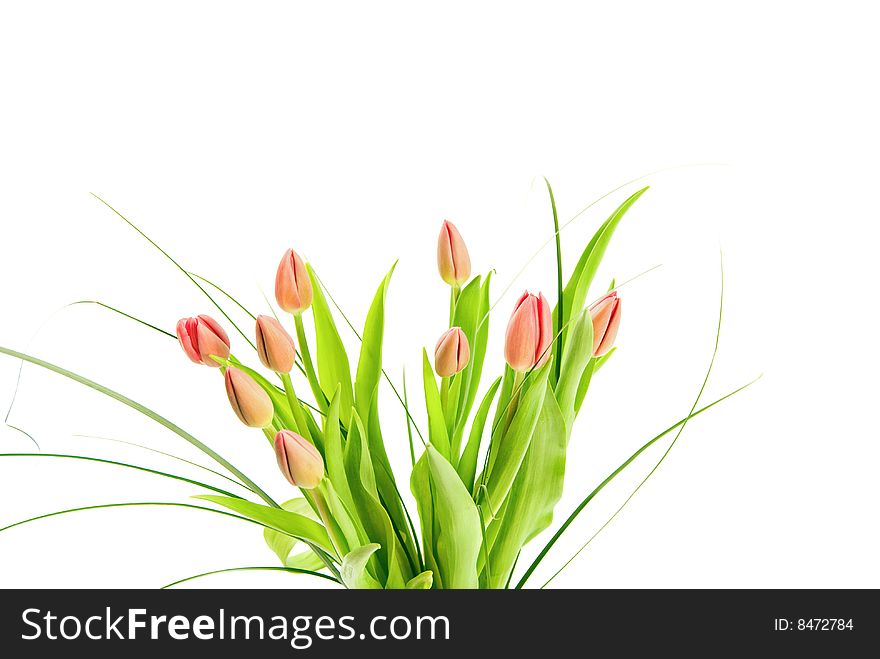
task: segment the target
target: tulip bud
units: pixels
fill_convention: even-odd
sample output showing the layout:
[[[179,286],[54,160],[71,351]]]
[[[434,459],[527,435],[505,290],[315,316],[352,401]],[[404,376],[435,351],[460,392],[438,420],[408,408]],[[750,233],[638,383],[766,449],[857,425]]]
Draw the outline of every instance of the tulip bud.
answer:
[[[468,251],[462,238],[456,227],[450,221],[444,221],[439,234],[437,255],[438,259],[438,269],[443,280],[451,286],[459,286],[470,278],[471,270],[471,265]]]
[[[550,308],[543,294],[536,295],[525,292],[518,301],[507,328],[505,347],[505,359],[514,371],[521,372],[543,365],[550,357],[550,346],[553,340],[552,323]]]
[[[469,344],[466,335],[460,327],[453,327],[444,333],[440,338],[435,349],[435,370],[440,377],[449,377],[461,371],[468,365],[470,358]]]
[[[615,340],[620,323],[621,303],[616,291],[611,291],[589,307],[593,325],[593,357],[600,357],[607,353],[611,348]]]
[[[296,353],[293,339],[276,319],[262,314],[256,321],[256,346],[259,357],[265,367],[278,373],[289,373],[292,369],[295,361]]]
[[[228,336],[221,326],[213,319],[206,315],[200,315],[196,317],[182,319],[177,323],[176,332],[181,346],[188,357],[195,363],[219,368],[219,363],[210,357],[213,355],[225,359],[229,357],[230,351],[230,341]]]
[[[275,436],[275,449],[278,466],[285,477],[292,485],[306,489],[312,489],[318,486],[324,476],[324,462],[318,450],[309,442],[301,436],[289,430],[281,430]]]
[[[301,258],[292,249],[288,249],[284,254],[277,270],[275,286],[276,301],[283,310],[290,313],[299,314],[308,309],[312,301],[312,287],[309,275]]]
[[[230,404],[238,417],[246,426],[257,428],[264,428],[271,424],[274,414],[274,408],[271,400],[268,395],[252,377],[240,369],[233,367],[228,367],[225,373],[225,385]]]

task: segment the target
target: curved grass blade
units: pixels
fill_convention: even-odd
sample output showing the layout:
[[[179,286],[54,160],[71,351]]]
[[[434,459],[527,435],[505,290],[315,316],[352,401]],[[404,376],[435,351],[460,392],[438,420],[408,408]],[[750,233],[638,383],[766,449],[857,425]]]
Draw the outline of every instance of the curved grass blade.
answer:
[[[162,329],[152,324],[112,306],[102,302],[94,300],[79,300],[69,304],[64,308],[80,305],[90,304],[98,306],[141,324],[160,333],[173,339],[178,340],[175,334]]]
[[[557,208],[554,194],[548,178],[543,177],[550,199],[554,225],[554,234],[556,249],[557,279],[557,306],[555,358],[555,372],[552,380],[554,385],[560,378],[562,363],[563,340],[562,329],[564,322],[564,307],[562,262],[560,229]]]
[[[137,443],[119,439],[101,436],[82,434],[74,434],[73,437],[87,439],[92,439],[102,441],[112,442],[134,447],[173,459],[197,468],[222,478],[255,494],[252,490],[242,483],[220,472],[200,464],[172,454]]]
[[[563,231],[589,210],[605,199],[629,186],[655,175],[684,168],[712,166],[728,166],[723,163],[694,163],[657,169],[632,179],[610,190],[594,200],[577,212],[560,227],[559,232]],[[511,279],[507,286],[503,289],[496,300],[491,306],[489,311],[493,310],[509,291],[516,282],[547,246],[554,242],[555,236],[547,239],[534,253]]]
[[[169,589],[175,586],[204,577],[226,573],[246,571],[279,571],[298,574],[302,574],[317,577],[339,583],[334,577],[321,573],[303,569],[273,566],[258,566],[256,567],[245,567],[229,568],[211,571],[184,578],[162,586],[160,589]]]
[[[262,526],[266,526],[256,521],[240,515],[203,506],[185,503],[171,502],[121,502],[123,503],[102,504],[86,506],[63,510],[41,515],[16,522],[0,528],[1,532],[33,522],[65,514],[93,510],[126,507],[161,506],[162,507],[180,507],[210,512],[245,521]]]
[[[256,316],[240,302],[217,284],[210,280],[191,271],[187,271],[187,274],[194,278],[199,280],[207,284],[219,292],[241,309],[246,314],[251,317],[252,320],[256,321]]]
[[[758,380],[753,380],[694,412],[694,413],[680,420],[651,439],[642,446],[628,458],[592,491],[575,509],[541,551],[516,586],[517,590],[522,588],[528,579],[555,543],[580,513],[599,492],[646,450],[658,441],[684,424],[689,420],[707,411],[711,408],[754,384]]]
[[[180,436],[220,464],[250,488],[267,503],[274,507],[279,507],[275,501],[241,471],[212,449],[178,426],[167,419],[139,403],[115,391],[61,367],[29,355],[0,346],[0,353],[8,355],[47,369],[91,388],[126,405],[150,418]]]
[[[94,193],[89,193],[103,204],[157,249],[157,250],[177,267],[208,299],[221,313],[227,320],[254,350],[257,350],[254,344],[251,340],[238,326],[228,314],[196,279],[168,253],[132,222],[123,215],[106,201]]]
[[[45,453],[0,453],[0,458],[17,457],[23,457],[38,458],[42,457],[63,458],[93,462],[123,467],[141,471],[196,485],[230,497],[241,499],[243,498],[220,488],[189,478],[137,465],[95,457],[65,454]]]

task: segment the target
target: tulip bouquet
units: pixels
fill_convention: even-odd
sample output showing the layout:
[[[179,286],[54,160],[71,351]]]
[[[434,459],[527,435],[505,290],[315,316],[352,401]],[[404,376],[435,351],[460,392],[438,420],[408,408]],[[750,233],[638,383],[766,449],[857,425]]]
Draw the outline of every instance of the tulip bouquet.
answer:
[[[449,328],[438,338],[432,355],[423,350],[421,371],[426,413],[412,413],[405,387],[403,397],[382,366],[386,294],[394,268],[381,280],[367,315],[354,365],[345,347],[325,289],[312,266],[290,248],[283,255],[275,277],[275,300],[288,317],[256,315],[239,305],[253,320],[253,333],[242,331],[203,286],[215,286],[180,269],[215,305],[231,326],[255,349],[263,370],[236,358],[224,324],[205,314],[178,321],[175,334],[186,356],[196,364],[219,370],[233,411],[243,424],[261,431],[269,443],[281,474],[299,494],[279,503],[226,459],[172,422],[126,396],[48,362],[2,347],[0,351],[81,382],[153,418],[220,464],[243,493],[233,493],[211,484],[130,464],[102,461],[186,481],[204,488],[200,503],[107,504],[112,505],[174,505],[221,513],[257,524],[282,565],[271,569],[307,574],[364,589],[494,588],[523,587],[559,537],[600,490],[660,437],[683,429],[688,420],[721,400],[698,409],[699,396],[687,416],[652,439],[595,488],[558,528],[527,568],[516,571],[523,548],[551,525],[563,490],[567,449],[577,417],[596,375],[611,359],[622,313],[622,299],[615,284],[589,304],[593,279],[618,224],[645,189],[627,198],[596,231],[563,286],[558,216],[553,202],[558,283],[554,308],[542,293],[523,292],[509,315],[503,351],[506,367],[485,388],[481,387],[489,334],[491,274],[472,277],[469,253],[456,226],[445,220],[437,244],[438,273],[450,287]],[[412,462],[412,472],[404,480],[394,473],[388,457],[378,401],[380,387],[388,384],[403,408]],[[427,420],[424,434],[415,416]]]

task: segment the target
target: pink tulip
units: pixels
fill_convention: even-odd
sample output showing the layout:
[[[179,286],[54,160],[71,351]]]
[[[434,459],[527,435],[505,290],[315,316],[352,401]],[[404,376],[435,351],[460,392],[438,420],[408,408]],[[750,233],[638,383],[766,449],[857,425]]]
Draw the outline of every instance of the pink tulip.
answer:
[[[289,430],[281,430],[275,436],[275,449],[278,466],[285,477],[292,485],[306,489],[312,489],[318,486],[324,476],[324,462],[318,450],[309,442],[301,436]]]
[[[456,227],[450,221],[444,221],[439,234],[437,255],[439,272],[443,280],[451,286],[459,286],[470,278],[471,266],[469,254],[464,242]]]
[[[468,365],[470,358],[469,344],[466,335],[460,327],[453,327],[445,332],[440,338],[435,349],[435,370],[440,377],[449,377],[461,371]]]
[[[593,357],[600,357],[607,353],[613,345],[619,328],[621,312],[621,303],[616,291],[611,291],[589,307],[593,325]]]
[[[225,385],[230,404],[238,417],[246,426],[257,428],[265,428],[271,424],[274,414],[274,408],[271,400],[268,395],[263,389],[250,375],[235,367],[228,367],[225,373]]]
[[[506,332],[505,359],[514,371],[524,372],[534,367],[542,366],[550,357],[550,348],[553,338],[551,314],[550,308],[543,294],[536,295],[525,292],[517,303]]]
[[[213,319],[206,315],[200,315],[196,317],[182,319],[177,323],[176,332],[181,346],[186,354],[194,363],[206,365],[212,367],[220,367],[219,363],[210,357],[213,355],[225,359],[229,357],[230,351],[230,341],[228,336],[221,326]]]
[[[292,369],[295,361],[296,353],[293,339],[276,319],[272,317],[261,315],[256,319],[256,345],[259,358],[265,367],[278,373],[289,373]]]
[[[309,275],[302,260],[294,250],[288,249],[283,255],[276,274],[275,291],[276,299],[280,307],[285,311],[290,313],[299,314],[306,310],[311,305],[313,292]]]

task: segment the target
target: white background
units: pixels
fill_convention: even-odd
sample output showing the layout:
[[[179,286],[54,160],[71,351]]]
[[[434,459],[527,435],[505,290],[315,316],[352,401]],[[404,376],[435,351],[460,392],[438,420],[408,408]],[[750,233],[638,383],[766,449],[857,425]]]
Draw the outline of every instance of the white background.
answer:
[[[562,516],[637,447],[688,412],[711,353],[719,287],[718,246],[724,250],[727,289],[721,349],[706,401],[764,373],[759,384],[690,424],[663,467],[554,585],[588,587],[878,587],[877,278],[877,23],[868,3],[761,2],[471,3],[181,3],[9,3],[0,8],[0,282],[0,343],[55,361],[141,400],[209,443],[280,499],[291,495],[262,436],[241,426],[230,411],[217,372],[190,364],[173,341],[92,305],[61,309],[72,300],[101,300],[169,330],[180,316],[216,311],[173,266],[87,193],[101,194],[194,271],[220,281],[250,307],[265,311],[278,258],[289,245],[308,257],[354,322],[360,326],[375,287],[393,260],[401,258],[390,292],[385,367],[397,381],[406,364],[415,405],[420,408],[419,357],[445,327],[447,292],[433,265],[436,235],[443,217],[458,223],[478,272],[497,270],[488,375],[500,369],[502,333],[514,299],[526,287],[554,294],[553,252],[548,248],[515,280],[519,268],[553,233],[541,174],[553,182],[563,221],[611,189],[654,171],[591,208],[563,231],[566,273],[598,224],[638,185],[653,186],[628,215],[609,251],[595,290],[663,264],[620,290],[625,306],[618,353],[595,382],[573,437]],[[190,574],[227,567],[276,564],[256,528],[198,511],[127,508],[62,516],[0,533],[0,587],[155,587]],[[113,436],[200,460],[189,445],[125,407],[52,374],[27,366],[9,423],[29,431],[45,451],[106,456],[200,477],[199,472],[151,453],[75,434]],[[199,489],[116,467],[45,458],[0,458],[0,525],[53,510],[116,501],[184,501]],[[650,452],[588,508],[538,574],[545,578],[600,526],[660,455]],[[386,440],[403,484],[409,462],[401,410],[389,395],[382,401]],[[282,573],[247,573],[206,578],[199,586],[296,587],[314,582]],[[12,399],[19,363],[1,357],[0,403]],[[33,450],[24,434],[2,427],[2,452]],[[238,356],[251,359],[242,338],[233,336]]]

